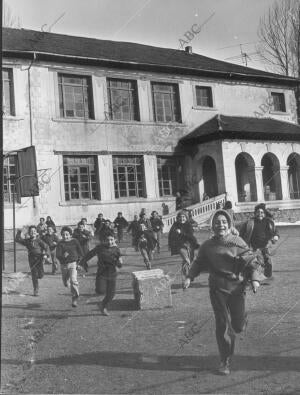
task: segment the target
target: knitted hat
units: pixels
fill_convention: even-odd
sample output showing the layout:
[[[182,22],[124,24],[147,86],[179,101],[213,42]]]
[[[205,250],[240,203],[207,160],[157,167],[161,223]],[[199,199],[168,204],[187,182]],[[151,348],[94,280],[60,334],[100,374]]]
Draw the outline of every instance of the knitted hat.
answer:
[[[222,209],[217,209],[213,214],[211,218],[211,227],[213,230],[213,224],[215,220],[218,215],[222,215],[225,216],[228,222],[228,227],[231,228],[232,226],[232,219],[230,215],[226,210]]]
[[[179,216],[183,215],[185,216],[187,220],[189,220],[187,211],[186,210],[182,210],[178,212],[176,218],[177,221],[179,217]]]

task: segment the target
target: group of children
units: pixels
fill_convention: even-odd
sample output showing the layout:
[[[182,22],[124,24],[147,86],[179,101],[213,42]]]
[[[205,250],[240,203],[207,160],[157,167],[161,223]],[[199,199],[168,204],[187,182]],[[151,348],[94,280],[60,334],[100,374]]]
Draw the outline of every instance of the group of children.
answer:
[[[168,244],[171,255],[181,255],[182,261],[183,289],[188,288],[195,277],[203,271],[209,271],[209,290],[216,323],[216,335],[221,361],[218,373],[226,375],[230,373],[230,360],[233,355],[236,334],[242,331],[247,323],[247,315],[245,311],[245,290],[249,283],[255,293],[260,285],[262,267],[266,278],[272,278],[272,263],[269,247],[270,243],[275,243],[279,237],[272,217],[263,203],[255,206],[254,217],[239,226],[235,222],[231,204],[227,202],[223,209],[217,209],[211,219],[212,236],[200,246],[194,234],[194,229],[187,211],[180,211],[168,234]],[[48,223],[47,230],[33,226],[29,227],[29,237],[24,239],[19,230],[15,240],[27,247],[34,291],[34,295],[38,295],[38,279],[43,278],[43,260],[54,255],[60,261],[63,283],[71,288],[72,306],[76,306],[79,295],[77,269],[78,264],[88,270],[87,262],[94,256],[98,256],[98,266],[96,278],[96,291],[99,280],[105,283],[105,296],[101,303],[102,315],[108,315],[107,306],[115,296],[117,274],[122,265],[121,253],[116,243],[113,226],[117,228],[117,238],[119,242],[123,240],[123,234],[125,229],[132,234],[132,246],[141,252],[147,269],[151,269],[154,248],[160,251],[160,238],[163,227],[162,219],[155,210],[148,219],[146,213],[143,209],[138,217],[137,214],[129,225],[120,212],[113,223],[99,215],[94,224],[99,242],[96,247],[89,251],[88,244],[92,234],[83,218],[79,223],[76,231],[65,225],[61,230],[62,241],[55,235],[53,225]],[[196,249],[198,253],[195,259]]]

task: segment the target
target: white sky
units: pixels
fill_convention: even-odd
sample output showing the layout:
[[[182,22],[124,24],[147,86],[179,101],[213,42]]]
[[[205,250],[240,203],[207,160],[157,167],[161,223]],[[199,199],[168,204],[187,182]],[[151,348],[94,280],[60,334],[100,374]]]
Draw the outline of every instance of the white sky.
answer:
[[[40,31],[43,24],[46,31],[63,13],[64,15],[51,28],[51,32],[122,41],[128,41],[164,47],[179,48],[179,38],[184,39],[184,33],[190,29],[194,23],[200,25],[210,17],[209,21],[203,26],[201,32],[194,37],[190,43],[194,52],[215,58],[232,62],[242,64],[241,57],[237,59],[226,59],[240,55],[239,43],[252,43],[243,46],[243,51],[249,54],[248,66],[258,68],[265,68],[258,60],[258,55],[250,55],[255,52],[258,39],[257,30],[259,19],[276,0],[6,0],[15,17],[19,17],[21,27]]]

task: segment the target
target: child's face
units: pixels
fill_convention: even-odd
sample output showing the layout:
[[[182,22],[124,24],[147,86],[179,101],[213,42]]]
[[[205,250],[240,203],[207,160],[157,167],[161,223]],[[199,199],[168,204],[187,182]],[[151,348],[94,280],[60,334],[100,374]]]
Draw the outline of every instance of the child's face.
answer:
[[[86,219],[82,219],[83,224],[86,225],[87,224],[87,220]]]
[[[34,239],[36,238],[38,234],[36,228],[31,228],[29,232],[29,234],[30,238]]]
[[[71,239],[71,234],[67,231],[63,231],[62,234],[62,239],[65,241],[67,241]]]
[[[81,225],[78,225],[78,229],[81,231],[85,230],[84,229],[84,225],[83,224],[79,224]]]
[[[40,218],[40,223],[43,224],[45,223],[45,219],[44,218]]]
[[[55,232],[54,231],[52,227],[48,227],[47,229],[47,233],[50,235],[51,235]]]
[[[138,220],[138,216],[136,215],[134,215],[134,220]]]
[[[106,245],[109,247],[115,246],[115,238],[112,236],[108,236],[106,239]]]
[[[183,214],[182,214],[178,216],[178,222],[181,223],[185,223],[187,220],[185,215]]]
[[[265,214],[264,210],[260,209],[259,209],[255,211],[255,218],[256,218],[261,221],[265,216]]]
[[[154,212],[153,215],[154,218],[157,218],[158,217],[158,213],[156,212]]]
[[[216,236],[222,237],[227,235],[229,232],[229,226],[227,218],[224,215],[220,214],[214,219],[213,226],[213,230]]]

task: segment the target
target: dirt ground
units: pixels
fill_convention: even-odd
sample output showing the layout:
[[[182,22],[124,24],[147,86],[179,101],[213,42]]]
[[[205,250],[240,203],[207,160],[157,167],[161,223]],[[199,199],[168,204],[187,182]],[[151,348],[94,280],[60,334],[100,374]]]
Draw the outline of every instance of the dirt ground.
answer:
[[[214,330],[214,319],[208,293],[207,274],[200,275],[190,289],[182,291],[180,275],[176,277],[172,286],[173,308],[139,311],[134,308],[131,272],[145,269],[141,256],[130,247],[129,237],[121,246],[125,254],[123,268],[118,278],[117,295],[110,308],[111,315],[107,317],[100,315],[98,303],[101,298],[94,294],[96,260],[90,261],[90,271],[85,277],[79,276],[81,295],[77,309],[72,308],[69,290],[63,286],[60,275],[51,275],[51,266],[45,266],[48,272],[40,284],[40,297],[33,297],[30,277],[26,274],[28,267],[26,252],[19,245],[17,253],[17,275],[12,274],[12,245],[6,245],[6,266],[3,278],[2,313],[2,393],[63,394],[284,394],[300,394],[300,244],[300,227],[280,228],[281,240],[274,248],[274,280],[261,287],[255,296],[249,289],[247,296],[249,322],[246,332],[238,338],[231,376],[227,377],[218,376],[215,370],[219,362]],[[164,235],[161,254],[155,256],[153,268],[162,268],[165,272],[177,273],[180,260],[169,255]],[[203,231],[196,234],[199,241],[205,240],[209,234]],[[189,329],[192,334],[189,341],[183,344],[182,340]]]

